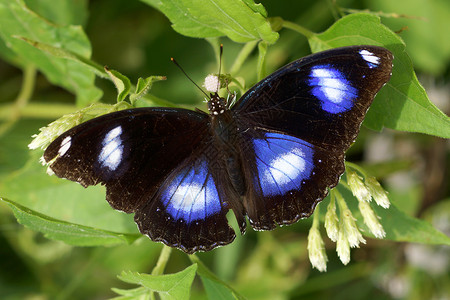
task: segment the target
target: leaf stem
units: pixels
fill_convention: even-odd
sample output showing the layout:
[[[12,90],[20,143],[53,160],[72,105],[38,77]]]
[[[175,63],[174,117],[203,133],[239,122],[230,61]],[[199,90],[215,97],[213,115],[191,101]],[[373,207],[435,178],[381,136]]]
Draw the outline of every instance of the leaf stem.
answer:
[[[152,271],[151,275],[162,275],[164,271],[166,265],[169,259],[172,249],[172,248],[165,245],[164,245],[162,249],[156,265]]]
[[[341,212],[345,209],[348,209],[347,203],[342,195],[337,189],[333,189],[335,197],[336,200],[339,208]]]
[[[246,43],[242,48],[235,60],[230,70],[230,74],[233,76],[238,72],[250,54],[255,48],[258,43],[258,41],[253,41]]]
[[[72,113],[78,109],[75,105],[58,104],[40,103],[30,103],[23,108],[20,112],[21,117],[35,118],[46,119],[55,119],[61,117],[61,115]],[[15,104],[10,104],[0,105],[0,121],[5,120],[5,121],[9,120],[11,115],[14,110],[16,105]]]
[[[313,38],[315,35],[315,33],[304,27],[292,22],[284,20],[283,23],[283,27],[286,28],[293,30],[301,34],[307,38],[308,39]]]
[[[4,135],[17,121],[20,117],[23,110],[29,101],[33,93],[35,84],[36,72],[36,68],[33,64],[28,64],[23,70],[24,74],[21,89],[8,115],[6,116],[7,122],[0,126],[0,136]]]
[[[353,169],[357,171],[366,178],[368,175],[364,169],[358,165],[357,164],[346,161],[345,162],[346,168],[348,167]]]
[[[215,37],[211,38],[207,38],[205,39],[211,46],[214,52],[216,58],[217,64],[218,65],[219,65],[220,57],[220,42],[219,38]]]
[[[258,58],[257,69],[258,81],[262,80],[266,75],[266,67],[265,69],[266,62],[265,58],[266,58],[267,51],[267,47],[268,47],[267,43],[263,41],[262,41],[258,43]]]

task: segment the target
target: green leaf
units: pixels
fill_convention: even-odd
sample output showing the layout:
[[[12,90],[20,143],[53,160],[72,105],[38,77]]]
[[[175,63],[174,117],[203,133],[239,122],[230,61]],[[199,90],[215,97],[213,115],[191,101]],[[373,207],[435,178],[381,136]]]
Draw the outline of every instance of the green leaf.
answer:
[[[209,299],[228,300],[233,300],[240,299],[234,295],[233,291],[232,291],[222,284],[214,280],[209,279],[209,278],[204,276],[200,276],[207,295]]]
[[[117,91],[118,91],[117,102],[121,102],[121,101],[125,100],[126,96],[130,93],[131,85],[129,78],[123,75],[117,71],[108,69],[109,68],[105,67],[105,71],[109,76],[112,81],[116,87]]]
[[[99,65],[89,59],[75,53],[69,50],[61,48],[55,47],[51,45],[39,42],[25,37],[19,36],[14,36],[15,38],[20,39],[26,42],[32,46],[49,54],[55,57],[71,60],[79,63],[83,64],[96,74],[101,77],[107,78],[104,69]]]
[[[127,299],[131,300],[138,299],[150,299],[150,295],[153,293],[151,291],[143,287],[139,287],[139,288],[132,289],[128,289],[128,290],[124,289],[112,288],[113,291],[118,294],[122,296],[113,298],[111,299],[120,299],[122,300]]]
[[[9,204],[18,222],[26,227],[43,233],[48,238],[62,241],[68,244],[76,246],[101,246],[125,243],[130,244],[142,235],[136,234],[123,234],[70,223],[52,218],[25,207],[13,201],[4,198],[0,198],[2,200]]]
[[[366,117],[364,125],[375,130],[380,130],[384,127],[405,131],[418,132],[439,136],[450,139],[450,119],[435,106],[428,98],[425,91],[418,81],[413,69],[411,61],[405,50],[405,46],[402,40],[392,31],[380,23],[380,19],[374,15],[361,13],[347,16],[339,20],[323,33],[312,36],[309,40],[312,51],[316,52],[332,48],[352,45],[365,44],[382,46],[388,48],[394,55],[394,66],[391,80],[380,91],[374,101]]]
[[[383,18],[383,22],[395,31],[407,28],[406,30],[402,30],[399,34],[405,42],[408,47],[408,51],[413,61],[416,68],[437,75],[442,75],[447,70],[450,59],[450,40],[448,37],[448,32],[450,16],[450,1],[408,0],[407,5],[401,1],[381,0],[365,2],[376,11],[393,12],[401,13],[407,17],[399,17]]]
[[[392,203],[388,209],[385,209],[379,206],[372,200],[370,204],[375,213],[380,217],[380,222],[386,233],[385,239],[400,242],[408,242],[425,244],[446,245],[450,245],[450,238],[443,233],[436,229],[429,222],[408,215],[402,211],[398,209],[396,203]],[[362,233],[366,236],[373,237],[366,225],[364,223],[358,207],[358,201],[347,188],[339,188],[339,192],[343,195],[345,200],[352,212],[353,216],[357,219],[358,227],[364,229]],[[326,197],[319,207],[322,207],[321,214],[325,215],[326,209],[324,209],[327,205],[329,201],[329,197]],[[411,200],[412,195],[408,195],[411,203]],[[391,201],[393,197],[389,197]]]
[[[151,89],[153,82],[157,81],[166,80],[166,76],[151,76],[144,79],[140,77],[137,84],[135,93],[131,93],[130,98],[131,103],[133,103],[138,100],[140,99]]]
[[[56,1],[52,0],[41,0],[37,1],[33,0],[24,0],[26,5],[32,10],[46,19],[56,24],[61,25],[84,25],[87,19],[88,15],[88,0],[79,0],[75,1],[71,0],[60,0]]]
[[[261,4],[256,4],[252,1],[228,0],[197,1],[177,0],[169,0],[165,1],[157,0],[140,0],[162,11],[169,19],[172,22],[174,30],[186,36],[202,38],[223,36],[227,36],[233,41],[242,43],[261,39],[270,44],[274,43],[278,38],[278,33],[272,31],[270,24],[266,19],[267,14],[264,8]]]
[[[430,223],[407,215],[398,209],[392,203],[388,210],[375,205],[372,205],[377,215],[381,217],[380,221],[386,232],[386,239],[402,242],[412,242],[424,244],[450,245],[450,238],[443,233],[433,227]]]
[[[102,95],[102,91],[94,86],[94,82],[95,76],[91,70],[84,65],[78,62],[55,57],[37,49],[22,40],[15,38],[19,36],[42,43],[51,45],[55,47],[67,50],[86,58],[90,57],[91,53],[90,42],[80,26],[58,26],[51,23],[36,14],[25,6],[23,0],[0,0],[0,37],[4,42],[20,59],[25,64],[32,63],[53,83],[67,89],[77,95],[77,102],[80,106],[84,106],[99,99]]]
[[[198,265],[198,274],[200,277],[207,293],[209,299],[233,299],[245,300],[246,298],[241,295],[231,288],[231,287],[221,280],[204,265],[202,261],[198,259],[197,255],[189,255],[190,260]]]
[[[9,62],[12,64],[22,68],[24,67],[24,63],[17,54],[13,51],[6,45],[4,40],[0,38],[0,58],[4,59],[4,60]]]
[[[119,294],[127,296],[138,296],[140,292],[142,296],[148,292],[148,290],[157,292],[163,300],[167,299],[168,300],[172,299],[177,300],[189,299],[191,286],[195,276],[197,268],[197,264],[193,264],[182,271],[173,274],[157,275],[142,274],[137,272],[125,271],[118,277],[121,280],[128,283],[137,284],[142,286],[147,289],[138,288],[131,290],[131,293],[126,293],[125,290],[113,289],[119,293]]]
[[[35,151],[26,166],[20,170],[4,177],[0,183],[0,196],[14,200],[14,202],[51,218],[85,226],[125,234],[137,234],[138,232],[132,215],[119,212],[110,207],[105,198],[105,187],[97,186],[90,187],[86,189],[81,186],[70,181],[47,175],[42,167],[38,162],[38,151]]]

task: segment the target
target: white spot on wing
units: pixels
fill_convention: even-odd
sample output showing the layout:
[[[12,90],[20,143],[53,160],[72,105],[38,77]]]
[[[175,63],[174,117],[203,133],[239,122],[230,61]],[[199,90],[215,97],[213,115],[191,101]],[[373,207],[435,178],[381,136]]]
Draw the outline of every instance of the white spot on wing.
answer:
[[[103,166],[108,168],[111,170],[115,170],[118,166],[122,160],[123,149],[122,140],[120,136],[122,132],[122,126],[118,126],[108,132],[102,142],[103,147],[99,156],[99,160]]]
[[[370,68],[377,67],[375,66],[379,65],[380,58],[371,52],[367,50],[360,50],[359,52],[363,59],[367,62],[368,62]]]
[[[58,152],[59,155],[62,156],[68,151],[71,146],[71,138],[72,137],[68,136],[67,137],[62,140],[64,141],[62,141],[59,149]]]
[[[116,127],[108,132],[108,133],[105,137],[103,141],[103,145],[104,144],[108,143],[119,136],[122,132],[122,127],[120,126],[118,126]]]

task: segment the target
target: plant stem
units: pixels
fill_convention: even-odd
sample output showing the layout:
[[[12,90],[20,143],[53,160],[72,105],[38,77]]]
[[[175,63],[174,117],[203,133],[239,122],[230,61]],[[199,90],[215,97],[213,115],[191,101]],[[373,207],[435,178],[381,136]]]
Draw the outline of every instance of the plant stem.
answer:
[[[267,48],[268,46],[266,42],[262,41],[258,43],[258,56],[257,71],[258,81],[262,80],[266,75],[265,60],[267,52]]]
[[[367,176],[367,174],[363,168],[358,165],[357,164],[346,161],[345,162],[346,167],[352,168],[353,169],[360,173],[360,174],[364,176],[365,179]]]
[[[233,76],[239,71],[243,64],[250,54],[254,49],[258,43],[258,41],[252,41],[247,43],[246,43],[242,48],[235,60],[230,70],[230,74]]]
[[[24,74],[21,89],[15,101],[11,108],[11,110],[7,117],[7,122],[0,126],[0,136],[4,135],[17,121],[20,117],[23,109],[27,104],[33,93],[35,84],[36,71],[36,67],[32,64],[28,64],[23,70]]]
[[[308,39],[313,38],[315,35],[315,33],[306,28],[299,25],[295,23],[288,21],[284,20],[283,23],[283,27],[286,28],[293,30],[301,34],[307,38]]]
[[[61,117],[61,115],[72,113],[78,109],[75,105],[58,104],[40,103],[30,103],[25,107],[21,110],[20,115],[22,117],[34,118],[45,119],[55,119]],[[5,105],[0,105],[0,121],[5,121],[9,120],[11,115],[15,108],[15,104],[9,104]]]
[[[336,200],[340,211],[342,213],[345,209],[349,209],[348,208],[347,204],[344,198],[339,191],[336,190],[338,189],[334,189],[335,197]],[[341,219],[342,221],[342,216]]]
[[[165,245],[164,245],[162,249],[156,265],[152,271],[151,275],[159,275],[163,274],[165,267],[169,259],[172,249],[172,248]]]

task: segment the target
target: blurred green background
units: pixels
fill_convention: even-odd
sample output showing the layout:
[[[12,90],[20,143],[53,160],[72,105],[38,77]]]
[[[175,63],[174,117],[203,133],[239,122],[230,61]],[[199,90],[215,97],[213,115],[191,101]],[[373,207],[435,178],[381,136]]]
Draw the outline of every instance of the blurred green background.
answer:
[[[245,236],[229,246],[206,253],[200,253],[199,257],[220,277],[250,299],[450,299],[449,247],[419,245],[369,239],[366,245],[352,251],[352,260],[348,266],[342,266],[335,253],[334,244],[325,239],[329,260],[327,274],[311,269],[306,250],[306,239],[311,222],[304,220],[295,225],[270,232],[255,232],[249,229]],[[163,14],[140,1],[73,0],[79,12],[75,21],[61,18],[49,11],[35,11],[57,25],[78,24],[83,27],[92,45],[94,61],[119,71],[135,82],[140,76],[165,75],[169,80],[154,84],[151,94],[178,104],[202,106],[203,96],[169,60],[174,56],[196,83],[201,83],[206,75],[218,71],[212,47],[205,40],[185,37],[173,31],[168,20]],[[103,299],[114,296],[111,287],[132,288],[115,277],[124,269],[150,273],[162,246],[145,238],[130,246],[88,248],[72,247],[46,238],[17,224],[9,208],[0,201],[0,299]],[[403,162],[410,167],[383,180],[390,193],[390,200],[409,215],[423,218],[448,235],[450,231],[449,173],[450,157],[449,141],[433,137],[386,130],[381,134],[364,129],[347,156],[349,160],[373,163],[388,160]],[[450,2],[443,0],[390,1],[386,0],[358,1],[337,1],[340,7],[383,11],[382,21],[404,39],[420,80],[432,101],[448,115],[450,111],[450,40],[447,32],[450,27]],[[19,171],[31,157],[27,147],[33,134],[60,115],[48,118],[21,116],[0,132],[0,182]],[[315,32],[325,31],[336,19],[336,8],[333,1],[262,1],[269,14],[297,23]],[[286,63],[310,53],[306,38],[284,28],[280,33],[280,40],[268,50],[267,71],[271,72]],[[21,89],[23,71],[7,57],[0,57],[0,106],[2,110],[12,105]],[[52,84],[43,75],[38,74],[30,103],[44,102],[74,104],[74,95]],[[165,273],[176,272],[191,264],[185,254],[174,249]],[[224,71],[228,68],[242,46],[222,38],[224,46]],[[255,65],[257,52],[244,65],[240,73],[249,86],[256,81]],[[97,78],[95,83],[104,91],[103,102],[114,103],[117,93],[110,81]],[[206,298],[201,282],[196,278],[191,295],[192,299]],[[9,116],[0,112],[0,125],[8,124]],[[28,7],[33,10],[38,0],[26,0]],[[392,13],[407,16],[393,18]]]

